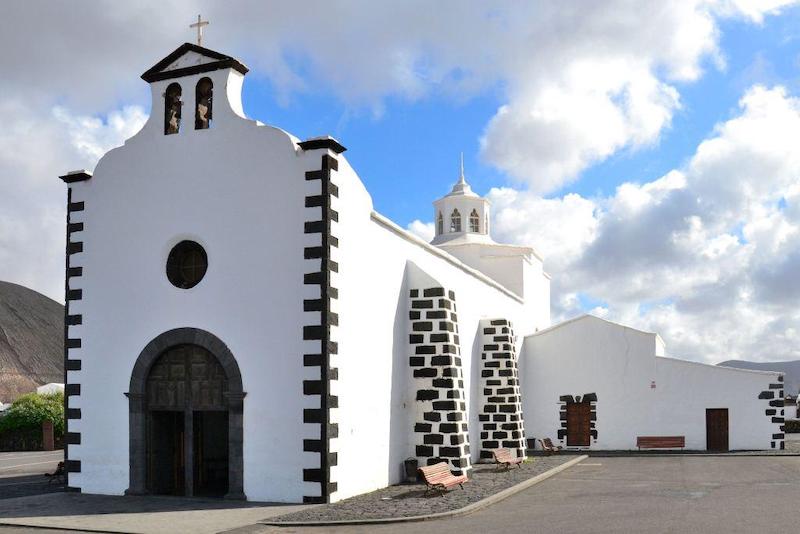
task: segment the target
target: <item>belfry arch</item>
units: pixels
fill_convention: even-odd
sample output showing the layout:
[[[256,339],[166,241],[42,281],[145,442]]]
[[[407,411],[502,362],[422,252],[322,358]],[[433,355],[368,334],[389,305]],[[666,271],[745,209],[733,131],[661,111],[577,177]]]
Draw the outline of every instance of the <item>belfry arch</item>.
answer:
[[[205,428],[227,438],[224,443],[213,444],[217,450],[227,450],[226,458],[217,458],[216,467],[227,465],[225,499],[246,499],[243,488],[243,401],[246,394],[243,390],[241,374],[235,358],[226,345],[211,333],[195,328],[179,328],[162,333],[147,344],[137,359],[132,372],[129,390],[126,394],[129,400],[129,456],[130,476],[127,494],[161,493],[155,474],[163,475],[163,464],[153,462],[173,462],[163,451],[171,445],[163,442],[172,436],[178,444],[173,450],[175,461],[183,465],[182,469],[173,468],[170,472],[175,473],[174,492],[192,496],[201,485],[200,479],[203,475],[203,438],[194,433]],[[227,419],[227,433],[216,424]],[[210,414],[212,418],[203,426],[204,417]]]

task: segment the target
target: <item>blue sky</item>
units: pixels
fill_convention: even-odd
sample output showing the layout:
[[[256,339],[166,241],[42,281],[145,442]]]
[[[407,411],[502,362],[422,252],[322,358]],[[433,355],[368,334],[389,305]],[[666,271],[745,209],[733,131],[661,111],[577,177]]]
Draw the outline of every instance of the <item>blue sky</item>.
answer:
[[[432,220],[431,200],[446,194],[457,177],[459,153],[463,151],[467,176],[474,190],[485,195],[491,187],[519,184],[480,157],[480,139],[488,121],[504,101],[500,84],[475,97],[453,99],[451,94],[434,90],[430,96],[413,101],[397,97],[383,98],[383,110],[377,114],[367,105],[350,106],[337,97],[322,83],[310,90],[292,94],[288,99],[258,72],[251,72],[246,79],[243,97],[246,112],[251,117],[280,127],[301,138],[325,134],[333,135],[348,148],[347,157],[371,192],[377,210],[404,226],[416,219]],[[682,106],[655,145],[624,150],[585,170],[575,182],[550,193],[551,197],[574,192],[586,197],[611,195],[620,183],[630,181],[640,183],[650,181],[683,164],[701,141],[712,133],[715,125],[731,117],[744,91],[752,84],[783,85],[796,94],[800,84],[800,8],[794,7],[757,25],[738,19],[721,20],[720,25],[720,46],[726,64],[720,68],[710,57],[704,60],[704,74],[699,80],[678,84]],[[296,68],[303,70],[302,61],[295,61]]]

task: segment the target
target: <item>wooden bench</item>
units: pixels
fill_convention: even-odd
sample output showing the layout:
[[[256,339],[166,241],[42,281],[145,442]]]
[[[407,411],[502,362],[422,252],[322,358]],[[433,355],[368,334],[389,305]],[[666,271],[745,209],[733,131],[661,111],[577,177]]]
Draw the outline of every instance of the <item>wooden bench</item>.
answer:
[[[417,470],[427,486],[425,494],[432,490],[439,490],[442,496],[446,493],[447,489],[458,484],[463,490],[463,483],[468,481],[467,475],[453,475],[447,462],[440,462],[426,467],[421,467]]]
[[[637,436],[637,447],[640,449],[644,448],[648,449],[665,448],[685,448],[685,436]]]
[[[562,447],[560,446],[555,446],[552,442],[550,438],[539,439],[541,445],[544,452],[548,454],[557,453],[561,451]]]
[[[494,462],[500,466],[505,466],[507,471],[512,465],[516,465],[521,469],[521,464],[524,460],[524,457],[519,457],[507,448],[500,448],[492,451]]]

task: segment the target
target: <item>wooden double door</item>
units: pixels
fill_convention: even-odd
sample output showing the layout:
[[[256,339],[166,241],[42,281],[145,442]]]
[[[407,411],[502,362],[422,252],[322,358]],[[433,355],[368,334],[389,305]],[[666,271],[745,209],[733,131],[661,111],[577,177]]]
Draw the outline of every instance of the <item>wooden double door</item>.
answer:
[[[153,494],[223,496],[228,492],[229,458],[229,414],[226,403],[228,383],[224,369],[214,356],[203,348],[192,345],[179,345],[163,353],[150,369],[146,389],[147,399],[146,444],[147,463],[146,482],[147,490]]]
[[[148,490],[154,494],[219,497],[224,495],[228,490],[228,412],[218,411],[196,411],[192,412],[170,411],[153,411],[148,413]],[[191,476],[187,476],[187,469],[191,469]]]
[[[570,403],[566,405],[567,429],[567,446],[582,446],[586,447],[590,446],[591,430],[591,406],[589,402],[583,402],[581,403]]]
[[[706,409],[706,422],[707,450],[712,451],[729,451],[729,434],[728,409],[724,408],[718,408],[716,409]]]

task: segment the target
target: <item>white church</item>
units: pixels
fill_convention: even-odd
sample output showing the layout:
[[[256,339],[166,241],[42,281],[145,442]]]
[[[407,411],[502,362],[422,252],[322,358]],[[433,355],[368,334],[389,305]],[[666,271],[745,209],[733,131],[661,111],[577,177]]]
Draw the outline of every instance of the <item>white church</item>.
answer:
[[[491,239],[490,202],[473,192],[462,174],[446,195],[434,202],[435,239],[426,243],[374,210],[370,195],[344,155],[345,147],[329,136],[301,140],[280,129],[245,117],[240,94],[247,67],[234,58],[187,42],[142,75],[152,90],[152,114],[142,130],[102,158],[93,173],[75,171],[61,177],[68,187],[65,356],[68,429],[65,452],[69,490],[105,494],[169,494],[283,502],[332,502],[399,482],[404,460],[412,456],[422,465],[447,460],[454,472],[467,472],[501,446],[522,455],[541,438],[574,450],[635,450],[640,437],[682,437],[688,450],[782,449],[783,375],[724,368],[667,358],[661,337],[587,315],[552,326],[550,319],[550,278],[534,248],[501,244]]]

